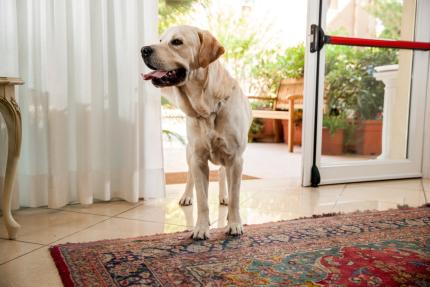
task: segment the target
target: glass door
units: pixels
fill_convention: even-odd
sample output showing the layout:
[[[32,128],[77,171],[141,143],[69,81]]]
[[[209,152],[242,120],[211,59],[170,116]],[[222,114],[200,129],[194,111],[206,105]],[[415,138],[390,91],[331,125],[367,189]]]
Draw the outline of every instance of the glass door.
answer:
[[[421,177],[425,108],[429,76],[430,14],[430,1],[424,0],[308,0],[308,32],[305,73],[303,169],[303,185],[307,186],[311,185],[417,177]]]

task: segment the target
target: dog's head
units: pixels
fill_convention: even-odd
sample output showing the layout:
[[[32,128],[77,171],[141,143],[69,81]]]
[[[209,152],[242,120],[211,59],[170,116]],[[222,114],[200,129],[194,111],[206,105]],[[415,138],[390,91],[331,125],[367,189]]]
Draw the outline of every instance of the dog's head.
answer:
[[[175,86],[183,85],[187,80],[191,71],[200,68],[205,68],[211,63],[224,53],[224,47],[217,41],[213,35],[208,32],[195,27],[187,26],[177,26],[168,29],[161,37],[160,43],[142,47],[141,51],[142,57],[146,65],[153,71],[143,76],[145,80],[151,80],[154,85],[158,87]]]

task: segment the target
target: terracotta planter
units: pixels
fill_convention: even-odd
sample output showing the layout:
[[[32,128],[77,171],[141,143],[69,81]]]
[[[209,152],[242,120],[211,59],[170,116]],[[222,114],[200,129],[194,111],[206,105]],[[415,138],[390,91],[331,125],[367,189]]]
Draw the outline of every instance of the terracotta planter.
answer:
[[[301,146],[302,142],[302,122],[300,121],[301,122],[296,122],[294,125],[294,145],[296,145]],[[285,143],[289,142],[288,141],[288,120],[282,120],[283,134],[283,138]]]
[[[275,142],[275,120],[273,119],[261,119],[261,120],[263,124],[263,128],[260,133],[256,134],[250,134],[248,138],[252,140],[250,141],[263,142],[269,143]]]
[[[262,137],[273,137],[274,133],[274,119],[262,119],[263,124],[263,128],[261,132]]]
[[[345,129],[337,129],[334,134],[331,134],[329,129],[324,127],[322,133],[322,155],[339,155],[343,154],[344,130]]]
[[[382,120],[363,120],[358,123],[356,134],[356,150],[357,154],[364,155],[380,155],[382,151]]]

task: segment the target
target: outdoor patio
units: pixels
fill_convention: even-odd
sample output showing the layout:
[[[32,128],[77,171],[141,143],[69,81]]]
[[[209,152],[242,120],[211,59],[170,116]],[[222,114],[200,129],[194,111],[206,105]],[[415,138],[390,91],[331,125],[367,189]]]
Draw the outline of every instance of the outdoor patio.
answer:
[[[295,153],[289,153],[287,145],[283,144],[257,143],[250,143],[247,148],[244,154],[244,174],[249,176],[266,179],[277,178],[295,178],[299,179],[301,171],[301,157],[300,148],[296,148]],[[182,172],[187,171],[187,166],[185,152],[185,147],[176,146],[178,147],[166,147],[164,150],[164,165],[166,173],[173,172]],[[211,165],[210,170],[217,170],[217,166]]]
[[[287,143],[249,143],[244,154],[244,167],[243,174],[260,179],[266,179],[287,178],[290,180],[300,182],[301,170],[301,147],[296,145],[293,152],[289,152]],[[188,170],[186,159],[186,145],[177,139],[178,136],[185,140],[186,136],[185,119],[179,110],[173,109],[162,109],[163,119],[163,130],[174,131],[177,137],[164,135],[164,169],[166,174],[184,172]],[[329,163],[339,161],[364,160],[375,158],[370,156],[350,155],[347,154],[339,156],[322,156],[322,163]],[[214,165],[210,164],[210,171],[215,171],[219,168]]]

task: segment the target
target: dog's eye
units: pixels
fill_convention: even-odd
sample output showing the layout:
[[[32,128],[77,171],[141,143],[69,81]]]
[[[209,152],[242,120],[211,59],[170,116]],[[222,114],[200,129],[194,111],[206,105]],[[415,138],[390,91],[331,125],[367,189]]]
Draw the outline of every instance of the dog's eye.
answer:
[[[171,42],[172,45],[177,46],[182,45],[183,44],[182,40],[178,39],[173,39]]]

